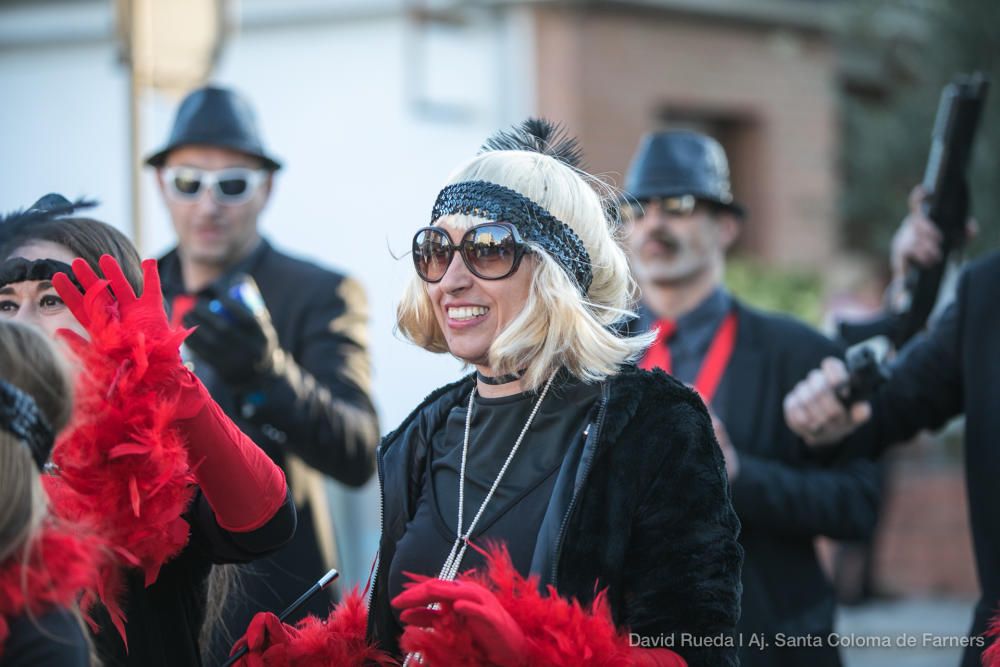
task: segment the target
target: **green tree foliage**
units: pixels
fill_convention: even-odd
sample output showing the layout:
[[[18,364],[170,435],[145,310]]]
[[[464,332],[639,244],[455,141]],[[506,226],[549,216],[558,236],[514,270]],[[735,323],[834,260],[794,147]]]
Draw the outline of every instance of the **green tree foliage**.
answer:
[[[878,58],[889,90],[873,91],[849,87],[843,98],[844,143],[842,157],[844,192],[842,203],[845,243],[849,248],[885,257],[893,231],[906,211],[906,199],[911,186],[921,181],[930,143],[930,135],[941,89],[956,73],[980,70],[990,78],[992,87],[982,114],[971,169],[972,214],[980,222],[980,234],[971,247],[971,254],[1000,247],[1000,0],[858,0],[845,39],[847,49],[863,49]]]

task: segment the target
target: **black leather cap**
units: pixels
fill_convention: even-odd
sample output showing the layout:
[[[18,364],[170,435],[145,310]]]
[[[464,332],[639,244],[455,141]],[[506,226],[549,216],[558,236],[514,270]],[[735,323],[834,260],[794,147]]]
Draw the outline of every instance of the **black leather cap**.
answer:
[[[182,146],[199,144],[225,148],[256,157],[262,161],[267,169],[278,170],[283,165],[265,152],[252,107],[245,99],[233,90],[210,86],[197,89],[188,95],[180,104],[168,142],[164,147],[146,159],[147,164],[156,167],[162,166],[171,151]]]
[[[741,217],[745,216],[745,208],[734,201],[731,192],[728,162],[722,146],[713,138],[691,131],[680,130],[646,134],[642,139],[625,178],[625,191],[628,198],[641,201],[654,198],[692,195],[698,199],[713,202],[731,210]]]

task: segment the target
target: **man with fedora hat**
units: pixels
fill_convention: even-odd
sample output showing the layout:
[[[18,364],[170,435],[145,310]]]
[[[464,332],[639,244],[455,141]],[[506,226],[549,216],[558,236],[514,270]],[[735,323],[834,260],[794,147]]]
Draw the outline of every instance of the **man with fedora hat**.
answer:
[[[726,464],[733,504],[742,523],[741,543],[744,549],[740,660],[743,666],[840,665],[838,651],[827,639],[833,628],[834,594],[818,563],[813,541],[819,536],[849,540],[868,539],[875,527],[879,497],[877,466],[863,460],[817,460],[786,426],[782,410],[783,397],[821,358],[839,352],[837,345],[811,328],[790,318],[753,309],[729,294],[724,287],[725,256],[745,224],[746,210],[732,197],[726,153],[715,139],[692,131],[667,131],[644,136],[626,176],[625,187],[629,204],[625,232],[631,263],[643,295],[635,330],[657,330],[657,338],[639,364],[646,369],[662,368],[698,391],[710,410]]]
[[[265,149],[250,104],[233,90],[213,86],[196,89],[181,102],[167,145],[148,157],[178,238],[177,246],[159,261],[163,287],[173,320],[197,328],[185,342],[193,368],[225,411],[283,468],[300,516],[294,541],[271,558],[254,564],[251,572],[240,580],[239,602],[225,613],[227,630],[235,638],[243,634],[255,611],[284,609],[329,568],[336,556],[333,526],[324,494],[324,474],[351,486],[362,486],[372,475],[379,428],[370,395],[370,367],[367,348],[367,306],[363,289],[353,279],[279,252],[260,236],[258,218],[268,201],[281,163]],[[302,610],[326,616],[331,601],[320,594]],[[228,653],[227,637],[212,646],[217,659]]]

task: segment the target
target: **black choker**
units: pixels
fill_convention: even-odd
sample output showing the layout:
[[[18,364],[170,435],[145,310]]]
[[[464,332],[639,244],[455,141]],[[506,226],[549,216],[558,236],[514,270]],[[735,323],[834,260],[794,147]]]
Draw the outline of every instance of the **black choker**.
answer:
[[[510,383],[519,380],[522,376],[524,371],[503,375],[495,376],[486,376],[477,370],[476,373],[478,380],[488,385],[501,385]]]

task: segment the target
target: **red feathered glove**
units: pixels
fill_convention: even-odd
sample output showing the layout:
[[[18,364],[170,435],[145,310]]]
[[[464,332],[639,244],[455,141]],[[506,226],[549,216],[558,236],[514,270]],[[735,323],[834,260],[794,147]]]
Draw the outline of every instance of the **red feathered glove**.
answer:
[[[290,644],[298,638],[298,631],[293,627],[282,623],[274,613],[262,612],[255,615],[248,628],[246,635],[234,644],[230,656],[247,646],[248,653],[234,664],[238,667],[290,667],[292,663],[288,655]]]
[[[137,297],[117,261],[109,255],[103,255],[98,262],[107,280],[102,280],[85,260],[78,258],[73,261],[72,268],[77,279],[85,291],[81,292],[64,273],[53,275],[53,286],[70,311],[92,338],[101,336],[108,328],[118,324],[127,331],[140,332],[150,341],[173,337],[177,340],[176,354],[179,361],[179,346],[185,335],[182,330],[171,330],[165,312],[156,260],[146,260],[142,263],[144,288],[141,297]],[[79,335],[65,330],[63,335],[79,344]]]
[[[391,656],[369,644],[366,638],[367,608],[364,598],[355,588],[346,595],[325,620],[309,615],[294,627],[280,623],[273,613],[260,613],[255,616],[245,637],[236,643],[231,655],[247,645],[249,653],[234,663],[235,667],[392,667],[399,664]]]
[[[249,532],[262,526],[272,517],[285,500],[287,489],[283,472],[221,410],[198,379],[181,365],[179,346],[188,332],[170,326],[164,308],[156,260],[143,261],[144,288],[141,297],[137,297],[116,260],[105,254],[100,260],[100,267],[107,279],[103,282],[83,259],[74,260],[72,268],[81,286],[86,290],[82,294],[64,273],[53,276],[53,285],[75,317],[94,339],[99,339],[115,328],[140,334],[143,341],[170,341],[158,349],[172,356],[175,378],[169,389],[175,396],[172,405],[173,418],[188,446],[191,466],[199,486],[213,509],[220,526],[232,532]],[[64,335],[77,350],[87,344],[77,335],[65,330]]]
[[[498,667],[520,667],[526,663],[526,637],[519,625],[503,607],[495,594],[475,581],[446,581],[438,579],[427,579],[410,587],[391,601],[392,605],[402,610],[400,619],[410,627],[433,631],[434,626],[442,624],[442,616],[451,615],[450,622],[456,624],[481,651],[485,660]],[[432,604],[440,605],[438,609],[428,608]]]
[[[415,582],[391,602],[404,610],[400,616],[405,625],[400,644],[404,651],[420,653],[431,667],[464,667],[494,665],[544,665],[552,667],[687,667],[682,657],[667,649],[646,650],[630,646],[627,633],[619,632],[613,623],[605,592],[599,593],[587,609],[577,601],[563,598],[551,585],[544,596],[539,590],[537,577],[524,578],[516,571],[505,548],[500,547],[484,552],[487,565],[483,573],[465,573],[454,583],[410,575]],[[439,609],[426,609],[430,603],[440,603]]]

